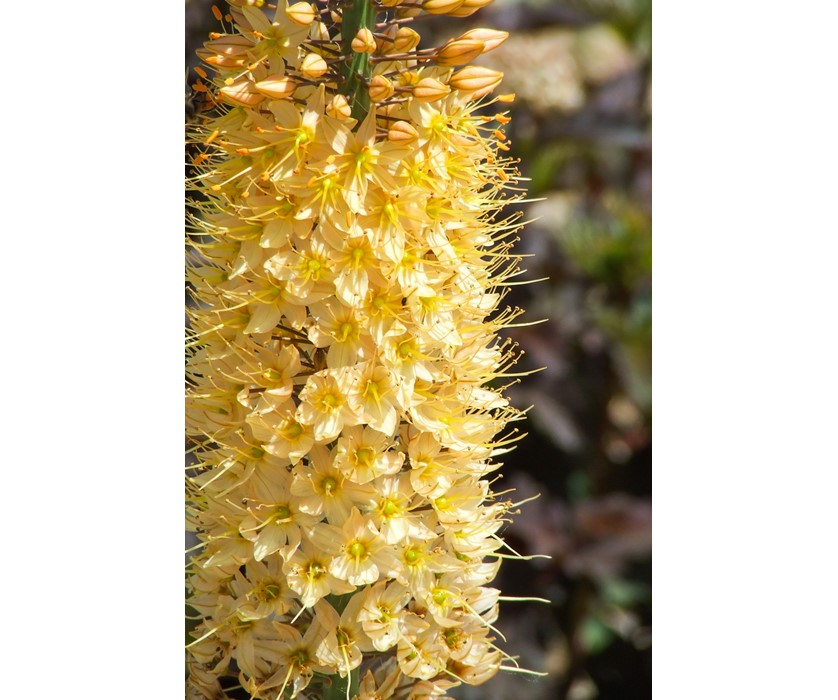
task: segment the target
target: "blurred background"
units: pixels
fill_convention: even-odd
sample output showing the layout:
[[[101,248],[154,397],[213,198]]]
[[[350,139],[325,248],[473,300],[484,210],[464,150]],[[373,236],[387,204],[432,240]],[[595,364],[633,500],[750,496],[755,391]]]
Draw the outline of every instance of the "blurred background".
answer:
[[[508,303],[528,310],[523,320],[547,322],[508,331],[526,352],[516,370],[546,369],[523,379],[508,392],[517,407],[532,406],[524,429],[530,434],[504,460],[498,491],[515,487],[517,501],[540,493],[502,534],[520,554],[547,554],[552,558],[505,563],[496,584],[506,595],[544,597],[552,604],[505,603],[498,626],[508,640],[503,649],[520,657],[521,666],[550,673],[546,679],[501,673],[483,686],[457,688],[452,694],[463,700],[631,700],[651,695],[651,0],[497,0],[468,19],[426,18],[416,24],[425,48],[479,25],[511,32],[508,41],[476,62],[505,72],[502,91],[517,93],[506,132],[533,201],[519,205],[530,222],[521,233],[516,252],[524,255],[525,278],[549,280],[511,288]],[[194,51],[217,25],[210,10],[213,0],[186,0],[186,67],[195,67]]]

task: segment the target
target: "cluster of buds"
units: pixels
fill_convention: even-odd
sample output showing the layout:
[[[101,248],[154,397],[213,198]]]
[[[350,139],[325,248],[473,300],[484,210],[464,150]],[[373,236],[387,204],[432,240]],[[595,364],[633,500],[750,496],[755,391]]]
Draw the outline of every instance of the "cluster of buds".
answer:
[[[514,505],[491,491],[489,476],[519,434],[505,425],[522,417],[504,398],[502,384],[518,352],[497,334],[521,313],[501,303],[519,260],[510,252],[519,218],[500,214],[505,203],[521,198],[502,128],[509,118],[490,107],[512,97],[491,95],[502,74],[464,63],[502,43],[507,33],[476,28],[436,49],[418,49],[420,37],[409,25],[420,12],[466,17],[489,0],[368,1],[266,5],[235,0],[226,15],[212,8],[226,31],[212,34],[199,54],[208,67],[194,86],[208,107],[188,130],[194,173],[188,278],[194,301],[189,310],[187,429],[192,443],[187,485],[189,521],[200,542],[188,565],[189,604],[199,620],[188,648],[188,697],[215,700],[238,686],[255,698],[438,698],[458,683],[481,684],[500,669],[521,670],[496,644],[499,591],[489,586],[503,558],[515,556],[497,534]]]

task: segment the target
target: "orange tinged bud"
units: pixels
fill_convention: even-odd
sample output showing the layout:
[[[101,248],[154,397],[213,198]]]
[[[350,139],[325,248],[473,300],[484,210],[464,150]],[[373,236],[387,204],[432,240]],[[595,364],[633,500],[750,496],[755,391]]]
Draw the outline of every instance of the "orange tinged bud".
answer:
[[[452,75],[449,82],[452,88],[465,92],[473,93],[472,99],[476,99],[489,93],[499,85],[503,77],[503,73],[481,66],[469,66],[458,71]]]
[[[450,93],[450,88],[446,85],[435,79],[431,78],[424,78],[416,84],[413,90],[413,94],[416,99],[423,102],[435,101],[444,97]]]
[[[380,55],[385,55],[393,52],[394,43],[396,34],[396,30],[395,26],[390,26],[382,33],[375,37],[376,45],[376,52]]]
[[[257,82],[254,86],[257,91],[262,94],[273,99],[284,99],[290,97],[295,91],[297,84],[294,80],[286,76],[274,75],[276,76],[270,76],[264,80]]]
[[[221,35],[216,38],[204,43],[204,47],[217,53],[222,53],[228,55],[241,55],[245,54],[247,50],[252,48],[254,44],[250,39],[241,35]]]
[[[460,40],[473,40],[482,41],[484,45],[483,53],[493,50],[506,40],[509,36],[508,32],[484,28],[476,28],[466,32],[457,39]]]
[[[303,60],[299,71],[306,77],[311,79],[315,79],[320,77],[328,71],[328,65],[321,55],[314,53],[309,53]]]
[[[393,7],[397,6],[405,0],[379,0],[381,5],[387,7]]]
[[[401,104],[390,102],[392,103],[382,104],[377,108],[377,112],[378,116],[383,117],[394,117],[401,108]]]
[[[410,18],[415,17],[421,14],[422,10],[420,6],[415,4],[407,4],[406,6],[402,6],[397,9],[397,18]]]
[[[286,13],[289,18],[295,23],[302,26],[308,26],[317,18],[317,12],[314,6],[307,2],[297,2],[287,8]]]
[[[404,121],[398,121],[393,123],[388,131],[388,140],[404,144],[414,141],[418,138],[418,133],[415,127],[408,122]]]
[[[372,78],[368,91],[371,100],[375,102],[381,102],[390,98],[394,94],[395,89],[391,81],[382,75],[377,75]]]
[[[396,34],[393,46],[393,50],[398,53],[407,52],[412,50],[418,45],[421,38],[417,32],[408,27],[400,27]]]
[[[204,43],[204,48],[197,51],[197,55],[208,64],[223,69],[233,69],[245,66],[247,51],[253,47],[253,42],[241,35],[215,35],[218,37]]]
[[[422,4],[422,9],[431,14],[449,14],[461,7],[464,3],[465,0],[425,0]]]
[[[434,57],[435,62],[440,66],[460,66],[465,65],[484,52],[484,45],[482,41],[456,39],[447,43],[437,51]]]
[[[326,114],[331,117],[342,121],[349,118],[351,115],[351,108],[346,97],[340,94],[335,94],[326,107]]]
[[[484,7],[492,2],[492,0],[465,0],[460,7],[448,14],[453,17],[461,18],[470,16],[483,7]]]
[[[352,51],[356,53],[366,53],[370,54],[374,52],[376,48],[376,41],[371,31],[367,27],[362,27],[357,33],[353,39],[351,45]]]
[[[241,79],[228,85],[219,90],[220,95],[228,102],[237,105],[253,107],[259,104],[265,99],[265,95],[258,92],[252,82],[246,79]]]

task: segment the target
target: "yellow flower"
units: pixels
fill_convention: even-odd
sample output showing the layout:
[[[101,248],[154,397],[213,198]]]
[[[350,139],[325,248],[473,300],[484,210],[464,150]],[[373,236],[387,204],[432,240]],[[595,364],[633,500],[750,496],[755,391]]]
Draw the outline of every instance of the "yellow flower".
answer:
[[[494,645],[499,592],[489,587],[502,560],[500,530],[512,505],[497,501],[487,476],[498,466],[491,460],[518,437],[504,428],[521,416],[489,382],[505,378],[517,353],[497,336],[521,312],[502,307],[504,282],[516,273],[517,260],[510,250],[518,219],[499,212],[518,197],[518,179],[501,132],[507,116],[481,116],[501,75],[462,64],[501,43],[506,33],[474,28],[439,49],[416,51],[420,36],[400,20],[421,12],[467,17],[487,0],[425,0],[422,6],[398,8],[399,0],[279,4],[270,17],[253,0],[230,0],[231,25],[212,35],[199,55],[215,73],[203,87],[215,107],[189,128],[194,170],[188,274],[194,300],[189,309],[187,428],[192,443],[187,492],[190,525],[201,542],[189,561],[190,604],[202,616],[189,647],[189,698],[224,698],[222,678],[233,675],[255,697],[282,700],[302,695],[353,700],[438,698],[458,682],[482,683],[512,660]]]

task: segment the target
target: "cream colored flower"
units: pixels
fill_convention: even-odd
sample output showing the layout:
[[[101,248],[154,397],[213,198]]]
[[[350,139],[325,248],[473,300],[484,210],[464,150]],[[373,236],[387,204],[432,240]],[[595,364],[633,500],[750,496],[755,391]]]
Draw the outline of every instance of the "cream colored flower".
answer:
[[[187,493],[189,525],[200,541],[189,562],[190,604],[201,618],[189,648],[189,698],[210,700],[237,682],[255,698],[322,697],[357,686],[356,700],[440,698],[458,682],[483,683],[500,668],[504,656],[494,644],[499,592],[489,587],[501,560],[500,530],[512,505],[497,501],[488,476],[498,465],[491,460],[518,437],[506,427],[521,416],[498,391],[517,355],[498,335],[521,311],[503,308],[504,283],[517,272],[512,246],[518,218],[500,214],[504,205],[520,197],[518,175],[505,153],[504,113],[489,116],[499,73],[461,65],[467,58],[497,45],[506,33],[474,28],[443,47],[414,53],[421,37],[401,20],[423,12],[466,17],[488,0],[433,0],[401,9],[397,0],[296,4],[289,10],[285,0],[268,16],[260,2],[230,0],[230,17],[199,53],[214,74],[199,85],[214,106],[189,127],[193,174],[187,278],[194,297],[189,306],[187,429],[191,441]]]
[[[318,516],[324,515],[331,524],[344,523],[350,516],[352,509],[358,506],[366,507],[374,501],[375,492],[372,486],[356,483],[348,479],[333,460],[333,454],[327,447],[315,446],[309,455],[307,464],[300,464],[295,468],[291,491],[299,507],[303,512]]]
[[[387,577],[394,568],[395,556],[371,521],[363,517],[357,508],[353,508],[342,527],[322,524],[312,527],[310,539],[325,552],[332,554],[329,570],[335,577],[360,587],[378,581],[381,576]]]
[[[359,424],[359,418],[352,411],[348,398],[351,389],[352,375],[344,369],[330,369],[318,372],[310,376],[300,394],[301,403],[297,410],[297,418],[300,423],[312,426],[315,440],[322,443],[338,436],[345,425],[350,426]]]

